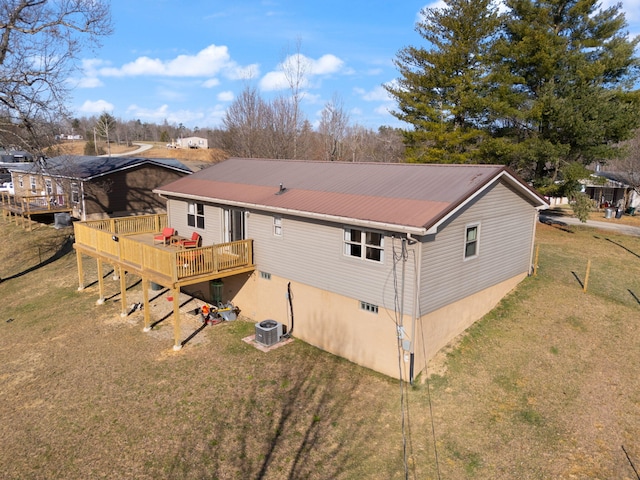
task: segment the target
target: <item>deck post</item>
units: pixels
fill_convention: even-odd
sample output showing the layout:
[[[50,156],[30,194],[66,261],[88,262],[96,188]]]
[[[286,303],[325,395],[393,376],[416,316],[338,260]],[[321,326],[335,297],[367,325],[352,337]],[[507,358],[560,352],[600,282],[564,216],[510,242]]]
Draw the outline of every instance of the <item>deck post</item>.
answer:
[[[99,298],[96,302],[97,306],[103,304],[105,299],[104,292],[104,282],[103,263],[102,259],[98,257],[96,260],[97,262],[98,284],[99,288]]]
[[[82,254],[80,250],[76,249],[76,256],[77,262],[78,276],[79,282],[78,291],[83,291],[84,289],[84,272],[83,267]]]
[[[120,316],[124,318],[127,316],[126,292],[126,273],[123,267],[120,267],[120,279],[121,301],[121,312]]]
[[[142,279],[143,303],[144,326],[143,331],[147,332],[151,330],[150,325],[150,314],[149,293],[148,291],[150,286],[148,278],[143,276]]]
[[[174,320],[174,343],[173,350],[177,351],[181,349],[182,345],[180,339],[181,335],[180,320],[179,299],[180,289],[174,287],[172,290],[173,298]]]

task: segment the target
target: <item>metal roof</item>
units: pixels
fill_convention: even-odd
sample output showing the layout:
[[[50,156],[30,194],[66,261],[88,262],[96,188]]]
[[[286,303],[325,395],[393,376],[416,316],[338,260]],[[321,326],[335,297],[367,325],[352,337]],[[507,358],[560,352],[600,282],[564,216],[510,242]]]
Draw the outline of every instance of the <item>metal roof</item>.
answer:
[[[353,221],[392,228],[411,227],[417,234],[424,233],[499,178],[509,183],[536,207],[546,207],[545,200],[501,165],[450,165],[395,163],[356,163],[232,158],[158,188],[153,191],[165,195],[254,208],[275,212],[289,213],[310,217],[329,217],[336,221]]]
[[[145,164],[155,165],[188,173],[192,173],[190,169],[176,159],[155,159],[136,157],[112,157],[80,156],[64,155],[34,162],[30,164],[22,164],[7,168],[11,171],[21,171],[27,173],[44,173],[48,175],[89,180],[93,178]]]

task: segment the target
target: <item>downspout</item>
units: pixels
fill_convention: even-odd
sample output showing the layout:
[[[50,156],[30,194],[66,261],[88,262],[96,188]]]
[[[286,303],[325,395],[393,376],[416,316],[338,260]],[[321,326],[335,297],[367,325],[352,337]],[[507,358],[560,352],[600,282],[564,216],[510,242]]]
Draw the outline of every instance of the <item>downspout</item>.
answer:
[[[413,385],[414,375],[415,349],[417,314],[419,302],[421,282],[422,250],[422,242],[419,241],[411,236],[411,234],[407,234],[407,239],[410,244],[417,244],[417,247],[413,247],[413,252],[417,259],[417,264],[414,273],[415,277],[414,286],[411,326],[410,360],[410,369],[409,380],[411,385]]]

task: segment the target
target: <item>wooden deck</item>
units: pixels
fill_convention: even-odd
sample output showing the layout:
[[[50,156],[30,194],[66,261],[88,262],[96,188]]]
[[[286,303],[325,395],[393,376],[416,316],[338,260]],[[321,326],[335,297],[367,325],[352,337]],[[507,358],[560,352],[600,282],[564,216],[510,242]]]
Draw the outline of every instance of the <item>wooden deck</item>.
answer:
[[[10,221],[15,218],[16,223],[21,222],[23,227],[31,228],[31,216],[36,215],[62,213],[70,213],[72,210],[68,195],[64,194],[40,195],[23,196],[23,197],[12,195],[3,191],[0,195],[1,208],[3,217]]]
[[[79,283],[79,290],[84,290],[83,254],[95,258],[97,262],[97,276],[100,297],[97,303],[104,303],[104,278],[103,263],[113,265],[120,278],[121,316],[127,316],[126,289],[125,274],[130,273],[141,276],[144,301],[144,330],[149,331],[151,323],[149,301],[149,287],[152,282],[170,289],[173,294],[174,349],[180,349],[182,345],[180,338],[180,315],[178,299],[181,287],[192,284],[253,271],[255,267],[253,263],[252,240],[246,240],[185,249],[178,246],[155,242],[154,238],[167,224],[167,214],[124,217],[74,223],[75,239],[74,246],[77,256]]]
[[[163,286],[174,288],[254,270],[252,256],[252,240],[246,240],[186,249],[171,245],[154,242],[154,238],[166,225],[167,215],[146,215],[74,223],[75,241],[74,248],[80,253],[94,257],[123,268],[128,272],[135,273]]]

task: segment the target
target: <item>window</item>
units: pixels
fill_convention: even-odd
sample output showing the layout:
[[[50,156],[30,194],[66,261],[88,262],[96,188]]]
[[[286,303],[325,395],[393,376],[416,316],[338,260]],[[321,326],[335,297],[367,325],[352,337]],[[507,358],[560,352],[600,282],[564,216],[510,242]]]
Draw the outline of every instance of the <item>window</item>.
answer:
[[[51,179],[45,179],[45,187],[46,193],[47,195],[51,195],[53,194],[53,190],[52,183]]]
[[[34,176],[30,176],[30,185],[31,191],[32,193],[36,193],[36,179]]]
[[[344,254],[349,256],[361,258],[377,262],[383,262],[384,245],[383,244],[384,236],[380,233],[356,229],[346,228],[344,232]]]
[[[464,258],[467,259],[476,257],[478,254],[479,229],[479,225],[471,225],[466,227],[465,232],[465,237]]]
[[[20,175],[18,177],[18,184],[20,188],[23,188],[24,185],[23,181],[23,177],[24,176]]]
[[[273,217],[273,232],[275,236],[282,236],[282,217]]]
[[[363,310],[376,314],[378,314],[378,305],[371,304],[363,301],[360,301],[360,308]]]
[[[200,229],[205,229],[204,212],[204,205],[200,203],[189,202],[188,207],[187,224],[191,227],[196,227]]]
[[[78,184],[76,183],[71,183],[71,201],[76,204],[79,203],[79,193]]]

